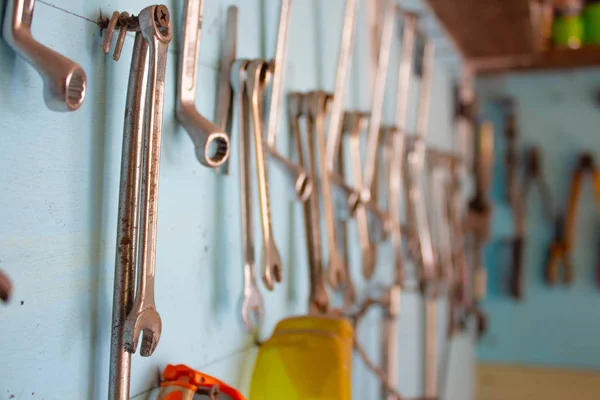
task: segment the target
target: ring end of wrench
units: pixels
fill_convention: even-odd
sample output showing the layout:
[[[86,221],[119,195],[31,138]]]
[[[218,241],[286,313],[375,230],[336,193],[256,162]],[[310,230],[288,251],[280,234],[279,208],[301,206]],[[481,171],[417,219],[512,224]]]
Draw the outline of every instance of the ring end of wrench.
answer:
[[[230,153],[230,143],[228,135],[225,133],[210,133],[199,147],[198,145],[195,150],[198,161],[203,165],[210,168],[217,168],[223,165],[229,159]]]
[[[313,181],[308,175],[304,174],[300,174],[297,178],[295,183],[294,188],[296,194],[296,198],[302,203],[305,203],[310,197],[313,191]]]

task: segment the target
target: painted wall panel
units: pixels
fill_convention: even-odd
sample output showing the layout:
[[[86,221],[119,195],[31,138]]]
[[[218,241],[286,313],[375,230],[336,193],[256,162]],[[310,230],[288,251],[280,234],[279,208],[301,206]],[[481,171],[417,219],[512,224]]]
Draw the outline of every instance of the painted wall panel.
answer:
[[[0,133],[3,139],[0,149],[0,267],[9,273],[16,285],[12,304],[0,307],[0,400],[32,398],[70,400],[106,398],[118,195],[124,107],[133,37],[129,34],[119,63],[102,54],[100,33],[94,22],[100,11],[108,16],[114,9],[136,13],[149,2],[140,0],[37,1],[32,32],[42,43],[79,62],[88,74],[88,95],[80,111],[61,115],[50,111],[43,104],[41,78],[0,39]],[[239,316],[242,276],[237,135],[233,138],[231,176],[221,177],[199,165],[187,134],[174,118],[179,33],[177,28],[167,67],[157,249],[157,306],[163,320],[163,333],[157,350],[151,358],[133,357],[132,395],[145,393],[156,384],[157,370],[169,362],[186,363],[239,386],[247,394],[255,351],[252,337],[244,332]],[[333,89],[343,4],[341,0],[318,1],[298,0],[293,4],[285,90]],[[206,115],[214,114],[218,58],[227,6],[239,5],[239,57],[272,56],[279,7],[277,0],[206,1],[200,61],[197,107]],[[260,332],[264,340],[280,318],[305,312],[308,289],[305,246],[300,207],[293,201],[284,173],[271,163],[269,167],[274,228],[285,266],[285,282],[274,293],[264,292],[267,318]],[[421,345],[421,303],[417,293],[405,293],[400,324],[401,391],[411,397],[419,395],[422,386]],[[432,106],[429,142],[439,147],[451,148],[451,79],[441,65],[436,68]],[[361,282],[355,226],[350,226],[353,277],[363,294],[391,279],[391,246],[382,246],[377,274],[371,283]],[[470,390],[471,344],[455,346],[452,359],[462,367],[452,370],[447,397],[463,400]],[[356,398],[376,398],[380,385],[358,360],[354,369]],[[378,311],[372,312],[360,327],[360,336],[371,356],[378,360]],[[355,71],[347,107],[368,107],[367,87]],[[283,115],[278,148],[288,154],[288,134]],[[182,1],[166,0],[176,22],[181,20]],[[366,41],[359,37],[355,66],[364,60]],[[418,85],[412,86],[412,125]],[[391,120],[392,105],[385,117]],[[7,0],[0,0],[1,11]]]

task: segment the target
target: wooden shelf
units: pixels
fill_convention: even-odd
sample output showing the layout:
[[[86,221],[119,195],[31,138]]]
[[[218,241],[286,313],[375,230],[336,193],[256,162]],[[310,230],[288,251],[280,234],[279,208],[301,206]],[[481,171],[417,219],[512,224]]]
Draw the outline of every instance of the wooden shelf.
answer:
[[[532,71],[581,68],[600,67],[600,46],[588,46],[577,50],[561,49],[552,50],[538,54],[505,56],[485,58],[473,58],[468,61],[477,74],[493,74],[510,71]]]

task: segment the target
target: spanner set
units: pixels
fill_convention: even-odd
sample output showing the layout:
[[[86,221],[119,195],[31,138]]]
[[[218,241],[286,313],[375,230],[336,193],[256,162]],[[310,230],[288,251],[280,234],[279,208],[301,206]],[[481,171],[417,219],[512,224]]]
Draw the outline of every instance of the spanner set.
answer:
[[[248,332],[257,332],[264,318],[265,307],[258,280],[253,217],[258,207],[262,236],[261,281],[269,292],[284,280],[286,269],[273,230],[268,169],[269,159],[286,173],[295,198],[302,208],[309,281],[308,313],[317,315],[350,314],[373,304],[383,306],[382,337],[382,398],[398,399],[398,317],[407,274],[404,261],[411,259],[424,306],[424,399],[438,399],[438,386],[437,305],[440,295],[447,296],[450,316],[449,334],[462,328],[481,296],[476,285],[480,256],[468,257],[467,246],[482,247],[481,221],[490,219],[484,196],[488,189],[489,137],[478,140],[477,192],[469,207],[468,219],[461,186],[467,160],[459,154],[431,149],[426,143],[434,62],[434,45],[423,33],[418,15],[400,9],[395,0],[369,1],[371,45],[372,95],[369,110],[345,110],[345,102],[357,27],[358,0],[346,0],[334,85],[329,91],[322,87],[304,92],[283,92],[291,0],[281,0],[274,58],[239,59],[238,54],[238,8],[228,7],[219,66],[215,117],[208,117],[196,107],[197,79],[203,20],[203,0],[184,0],[180,41],[177,89],[164,86],[169,45],[177,28],[166,5],[151,5],[135,15],[116,11],[108,18],[100,18],[104,53],[110,53],[114,34],[118,32],[112,59],[119,60],[128,32],[135,35],[126,101],[122,149],[111,336],[109,400],[129,399],[132,354],[139,348],[141,356],[150,357],[158,346],[162,328],[154,294],[163,100],[166,91],[176,89],[176,117],[191,139],[197,161],[229,180],[235,173],[229,165],[234,139],[239,145],[240,224],[243,279],[241,318]],[[87,85],[83,67],[36,42],[30,32],[35,0],[9,0],[3,33],[11,47],[37,69],[44,79],[44,99],[50,110],[75,111],[84,103]],[[374,296],[359,298],[352,280],[348,253],[352,242],[346,224],[356,223],[362,278],[372,280],[380,263],[391,263],[395,277]],[[401,47],[393,120],[385,124],[384,111],[394,40],[399,31]],[[407,124],[411,83],[420,82],[416,130],[412,134]],[[280,129],[289,132],[293,155],[287,155],[276,146]],[[380,244],[391,241],[393,260],[377,257]],[[10,281],[0,273],[1,298],[9,297]],[[334,292],[344,297],[341,309],[332,309]],[[253,169],[258,188],[258,206],[253,205]],[[280,127],[281,109],[287,113],[287,130]],[[323,219],[325,238],[320,228]]]

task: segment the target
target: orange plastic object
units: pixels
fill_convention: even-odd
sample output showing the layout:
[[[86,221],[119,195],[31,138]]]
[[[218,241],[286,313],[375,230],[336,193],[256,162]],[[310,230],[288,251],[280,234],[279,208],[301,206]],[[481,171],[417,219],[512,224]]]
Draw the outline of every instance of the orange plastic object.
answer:
[[[167,365],[163,373],[165,381],[161,383],[161,387],[167,390],[161,390],[158,400],[181,400],[192,399],[196,393],[202,388],[209,389],[217,384],[221,393],[228,396],[232,400],[245,400],[242,394],[232,387],[223,382],[218,379],[195,370],[185,365]]]
[[[328,316],[303,316],[283,320],[277,325],[271,338],[260,347],[253,373],[249,399],[254,400],[351,400],[351,376],[352,348],[354,331],[349,321],[343,318]]]

